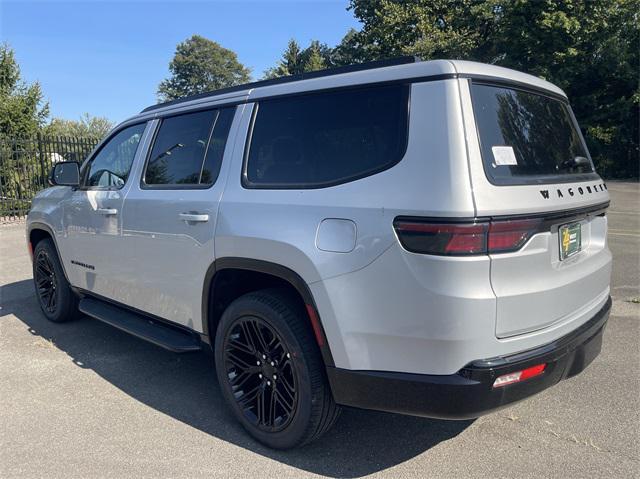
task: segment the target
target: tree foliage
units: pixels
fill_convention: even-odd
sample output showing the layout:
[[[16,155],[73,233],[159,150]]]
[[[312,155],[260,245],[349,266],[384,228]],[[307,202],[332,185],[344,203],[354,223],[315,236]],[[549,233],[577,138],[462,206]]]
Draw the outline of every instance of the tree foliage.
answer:
[[[333,51],[328,46],[317,41],[312,41],[307,48],[301,49],[296,40],[291,39],[278,64],[264,72],[264,79],[270,79],[324,69],[334,65],[331,58]]]
[[[544,78],[560,86],[568,95],[575,113],[585,133],[588,145],[601,173],[610,177],[638,176],[639,135],[638,128],[640,93],[638,88],[640,40],[640,2],[636,0],[541,0],[537,1],[517,0],[351,0],[350,7],[363,26],[360,32],[351,32],[337,49],[350,45],[346,61],[352,63],[404,55],[416,55],[424,59],[443,58],[466,59],[495,64],[527,72]]]
[[[158,90],[158,96],[161,101],[166,101],[204,92],[237,85],[248,82],[250,78],[250,70],[239,62],[235,53],[210,40],[198,35],[193,36],[177,45],[175,54],[169,66],[171,76],[160,83]]]
[[[40,84],[36,82],[28,84],[21,79],[20,69],[15,57],[14,51],[6,44],[1,44],[0,49],[0,134],[12,137],[20,137],[36,133],[46,120],[49,113],[48,103],[44,101],[44,97]]]
[[[78,121],[55,118],[47,125],[43,129],[43,134],[51,136],[87,137],[99,139],[103,138],[114,126],[113,122],[104,117],[98,117],[85,113]]]

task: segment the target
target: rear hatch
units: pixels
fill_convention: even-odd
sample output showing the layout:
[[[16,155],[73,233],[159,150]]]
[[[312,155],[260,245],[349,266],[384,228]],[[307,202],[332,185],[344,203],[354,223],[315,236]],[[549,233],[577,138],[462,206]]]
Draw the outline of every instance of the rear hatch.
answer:
[[[582,136],[567,101],[553,92],[542,92],[519,86],[471,81],[470,85],[471,101],[478,141],[476,152],[470,147],[470,165],[477,216],[498,222],[507,220],[523,222],[519,233],[505,233],[503,240],[511,242],[513,234],[527,235],[523,245],[516,251],[491,254],[491,283],[497,299],[496,337],[505,338],[547,328],[579,318],[606,300],[609,286],[611,257],[606,245],[607,220],[604,212],[609,203],[606,186],[595,172]]]

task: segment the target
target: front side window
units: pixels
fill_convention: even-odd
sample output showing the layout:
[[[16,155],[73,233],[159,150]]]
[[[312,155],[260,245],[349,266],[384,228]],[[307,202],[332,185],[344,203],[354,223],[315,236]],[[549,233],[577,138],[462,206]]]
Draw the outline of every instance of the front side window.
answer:
[[[150,154],[144,177],[144,184],[148,186],[184,186],[211,185],[217,179],[228,134],[235,111],[235,107],[219,110],[211,110],[185,114],[164,119],[160,127]]]
[[[563,101],[527,91],[485,84],[472,84],[472,102],[481,146],[485,172],[491,181],[497,184],[517,184],[577,181],[594,176],[592,164],[568,105]]]
[[[131,126],[124,129],[119,132],[108,141],[99,151],[89,164],[85,179],[85,186],[89,187],[108,188],[122,188],[125,184],[129,174],[140,140],[144,131],[146,123]]]
[[[405,85],[386,86],[325,92],[261,101],[257,106],[245,167],[243,182],[246,187],[273,188],[316,188],[343,183],[379,172],[398,163],[405,153],[408,131],[408,109],[409,87]]]

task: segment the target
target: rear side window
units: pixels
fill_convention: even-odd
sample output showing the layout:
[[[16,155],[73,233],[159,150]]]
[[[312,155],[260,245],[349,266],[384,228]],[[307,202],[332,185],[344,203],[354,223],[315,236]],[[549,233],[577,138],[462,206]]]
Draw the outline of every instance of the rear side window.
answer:
[[[200,182],[203,184],[213,184],[217,179],[221,166],[227,139],[235,111],[235,107],[220,110],[214,126],[212,134],[209,143],[201,175]]]
[[[492,183],[504,185],[577,181],[594,177],[593,166],[568,105],[563,101],[532,92],[484,84],[472,84],[472,98],[475,117],[480,140],[485,172]]]
[[[144,185],[149,186],[208,186],[216,181],[220,168],[230,126],[236,107],[219,110],[208,110],[166,118],[162,122],[149,157],[144,176]]]
[[[270,188],[316,188],[343,183],[379,172],[398,163],[404,155],[407,142],[409,88],[407,84],[319,93],[263,101],[257,104],[249,146],[246,157],[243,184],[247,187]]]

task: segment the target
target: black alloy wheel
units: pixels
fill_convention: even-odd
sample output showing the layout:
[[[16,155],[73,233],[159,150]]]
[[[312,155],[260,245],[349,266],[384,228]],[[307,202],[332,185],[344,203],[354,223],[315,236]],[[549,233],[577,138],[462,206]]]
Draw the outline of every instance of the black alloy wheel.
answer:
[[[34,260],[34,278],[37,292],[40,303],[43,310],[51,314],[55,314],[58,303],[58,282],[53,264],[47,253],[44,249],[40,249],[37,254]]]
[[[296,410],[298,398],[297,391],[297,380],[290,353],[277,333],[263,320],[257,317],[239,317],[229,330],[224,347],[224,361],[230,388],[239,407],[248,421],[258,428],[266,432],[275,432],[283,430],[290,422]]]
[[[43,239],[34,246],[33,261],[33,274],[35,290],[42,312],[48,320],[55,322],[64,322],[75,318],[79,315],[78,308],[78,299],[68,283],[57,253],[56,247],[51,239]]]
[[[232,412],[241,424],[255,439],[272,448],[285,449],[299,446],[317,439],[335,423],[340,411],[333,398],[320,351],[313,332],[305,305],[294,293],[285,289],[271,288],[248,293],[235,299],[225,310],[218,324],[214,344],[216,373],[222,393]]]

